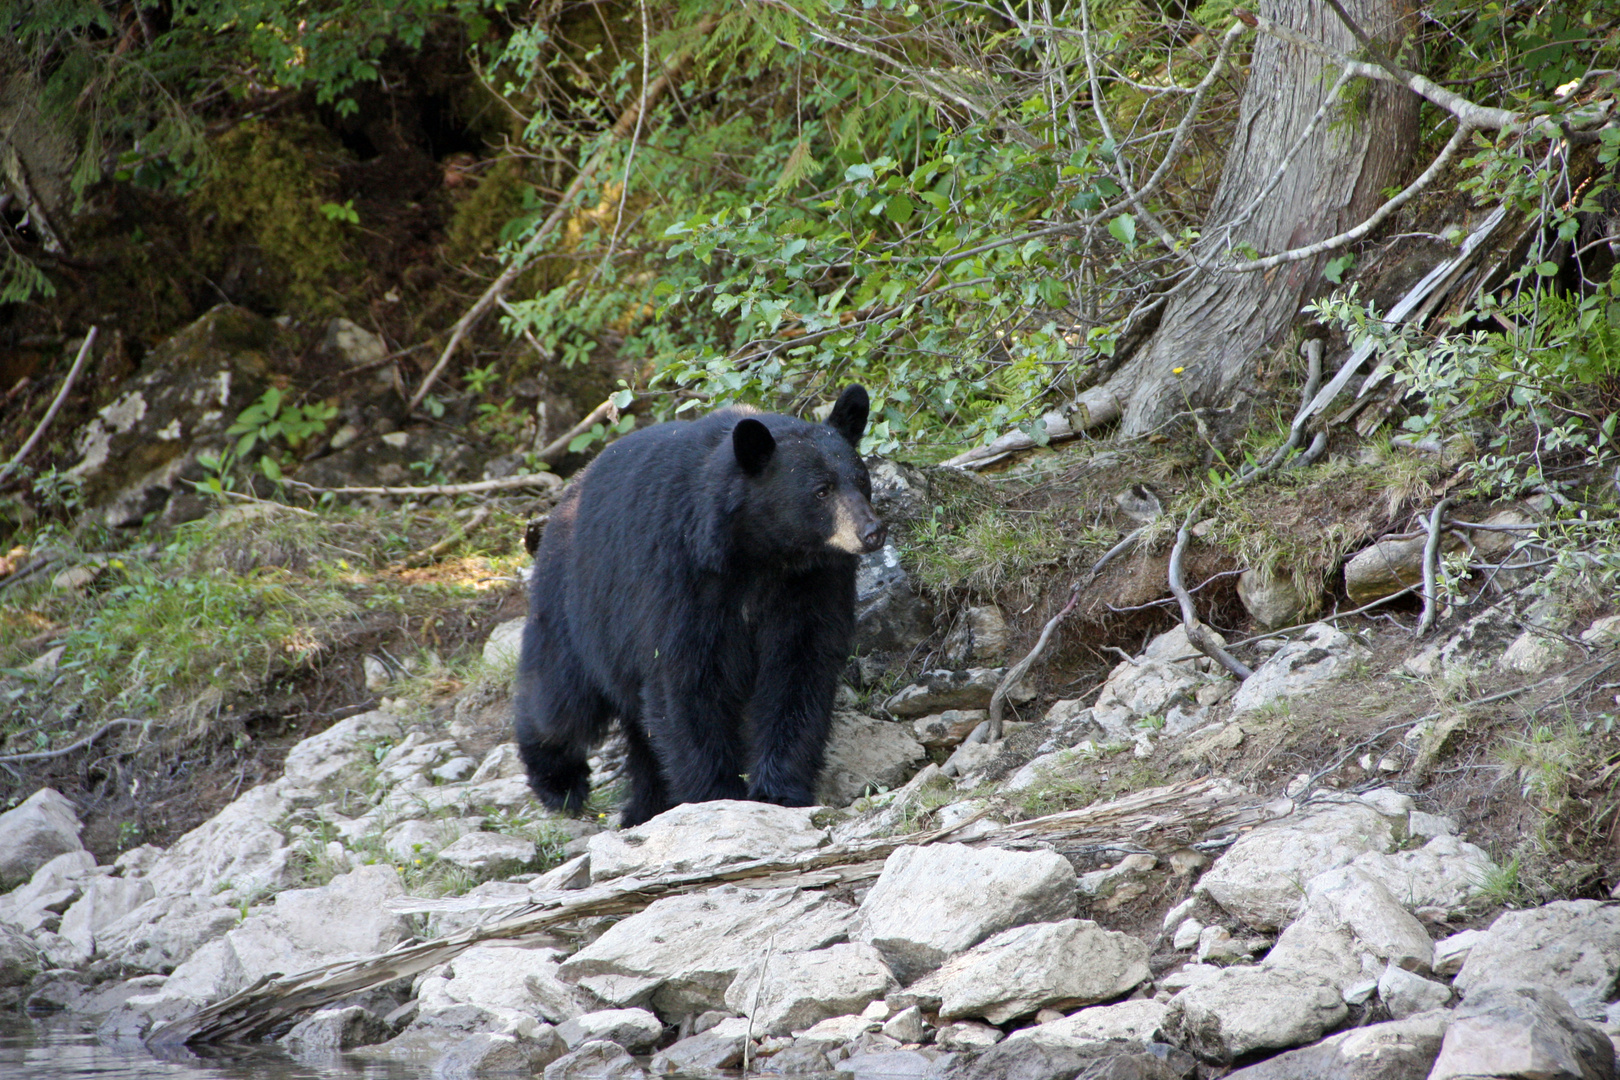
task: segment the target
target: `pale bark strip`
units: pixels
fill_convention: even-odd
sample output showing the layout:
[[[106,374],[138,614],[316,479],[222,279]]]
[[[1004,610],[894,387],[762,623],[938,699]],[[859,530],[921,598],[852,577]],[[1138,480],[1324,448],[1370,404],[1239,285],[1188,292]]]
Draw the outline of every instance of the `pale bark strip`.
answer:
[[[1424,608],[1414,636],[1421,637],[1432,627],[1438,611],[1436,584],[1440,543],[1445,511],[1453,501],[1448,497],[1440,500],[1433,509],[1428,524],[1428,537],[1425,545],[1423,559],[1423,592]]]
[[[282,484],[316,493],[361,494],[407,497],[451,496],[535,487],[542,487],[554,492],[564,486],[562,478],[552,473],[536,473],[511,477],[459,484],[411,486],[366,486],[322,487],[283,477]]]
[[[683,50],[665,61],[660,75],[646,89],[640,99],[620,116],[603,144],[581,168],[546,219],[476,302],[452,327],[450,339],[433,368],[428,372],[408,403],[408,410],[415,410],[447,366],[460,342],[498,300],[523,271],[571,210],[575,201],[593,179],[614,145],[638,130],[642,114],[653,106],[671,87],[690,56],[690,50]],[[711,13],[705,16],[694,30],[694,37],[707,36],[719,18]]]

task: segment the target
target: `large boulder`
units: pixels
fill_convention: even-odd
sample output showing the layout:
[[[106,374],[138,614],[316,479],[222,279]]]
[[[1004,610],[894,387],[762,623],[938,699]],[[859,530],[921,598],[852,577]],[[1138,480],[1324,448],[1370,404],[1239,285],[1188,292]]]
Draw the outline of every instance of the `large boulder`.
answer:
[[[1312,1042],[1344,1019],[1348,1011],[1338,988],[1328,979],[1315,973],[1278,968],[1233,967],[1222,970],[1219,975],[1191,986],[1172,998],[1161,1027],[1166,1040],[1209,1062],[1228,1063],[1240,1056],[1262,1049],[1283,1049]]]
[[[1593,900],[1557,901],[1534,909],[1504,912],[1492,923],[1483,939],[1475,941],[1453,984],[1470,1001],[1477,990],[1493,985],[1540,986],[1560,994],[1581,1017],[1601,1019],[1620,976],[1620,908]]]
[[[206,944],[221,937],[241,923],[242,915],[236,907],[221,903],[213,896],[164,896],[150,900],[96,933],[96,950],[126,970],[167,974]]]
[[[897,788],[905,783],[927,759],[927,751],[913,736],[910,726],[877,719],[841,709],[834,716],[816,796],[826,806],[846,806],[860,796]]]
[[[490,1012],[504,1010],[540,1018],[551,1023],[562,1023],[583,1014],[572,987],[560,979],[558,954],[553,949],[527,947],[502,941],[479,944],[455,956],[448,965],[448,974],[423,979],[417,995],[422,1008],[444,1008],[456,1005],[471,1005]]]
[[[1289,924],[1300,912],[1304,884],[1320,874],[1347,864],[1363,853],[1391,851],[1397,839],[1397,822],[1363,800],[1351,800],[1307,806],[1278,821],[1266,824],[1239,838],[1200,879],[1199,888],[1224,909],[1251,926],[1264,930]]]
[[[1372,655],[1370,650],[1327,623],[1315,623],[1305,629],[1260,665],[1231,698],[1233,715],[1250,712],[1304,693],[1323,682],[1348,674],[1355,664],[1365,661]]]
[[[344,719],[294,745],[287,753],[283,773],[283,787],[317,789],[361,764],[373,765],[377,761],[368,751],[368,744],[399,739],[403,731],[399,719],[388,712],[374,710]]]
[[[192,894],[206,896],[226,887],[244,898],[281,889],[294,882],[293,853],[285,836],[270,824],[285,817],[293,805],[275,784],[264,784],[247,791],[206,822],[181,837],[153,864],[147,876],[157,896]]]
[[[153,897],[153,889],[147,880],[105,877],[99,877],[88,882],[80,899],[65,912],[58,932],[86,957],[96,954],[101,936],[118,921]]]
[[[1117,998],[1149,978],[1147,944],[1127,934],[1106,930],[1089,920],[1067,919],[1057,922],[1027,924],[1000,933],[946,962],[941,968],[908,987],[906,997],[926,1006],[944,1019],[980,1018],[998,1025],[1044,1008],[1066,1009]]]
[[[620,922],[561,964],[560,976],[587,989],[605,1004],[622,1007],[649,1004],[671,1022],[708,1010],[725,1008],[725,993],[743,966],[770,950],[779,953],[811,951],[848,939],[857,919],[854,907],[826,896],[789,889],[755,890],[721,885],[702,893],[666,897]]]
[[[1322,873],[1307,883],[1304,914],[1284,930],[1265,960],[1266,966],[1314,971],[1332,978],[1341,989],[1368,971],[1377,971],[1387,963],[1409,971],[1429,971],[1433,957],[1433,944],[1424,927],[1383,885],[1356,866],[1348,866]]]
[[[784,858],[828,844],[829,833],[813,824],[814,808],[781,806],[751,801],[721,800],[680,804],[635,828],[596,834],[588,840],[593,881],[642,872],[684,873],[715,869],[727,864],[765,858]]]
[[[1456,1010],[1428,1080],[1450,1080],[1479,1077],[1566,1078],[1582,1080],[1611,1080],[1615,1075],[1615,1050],[1608,1037],[1597,1027],[1581,1019],[1559,993],[1539,986],[1493,986],[1481,989]]]
[[[730,1011],[751,1016],[757,1029],[768,1035],[781,1035],[811,1027],[821,1020],[857,1012],[899,987],[879,952],[868,945],[848,943],[810,952],[786,953],[768,952],[744,966],[726,992],[725,1003]]]
[[[57,856],[84,849],[78,835],[82,828],[71,802],[53,789],[41,788],[15,808],[0,815],[0,892],[27,882],[37,869]]]
[[[1226,1080],[1425,1080],[1439,1052],[1450,1015],[1438,1009],[1392,1022],[1380,1023],[1336,1034],[1315,1044],[1286,1052],[1229,1074]]]
[[[899,553],[893,544],[886,544],[877,551],[862,556],[858,563],[856,587],[856,618],[855,647],[861,654],[911,649],[931,633],[932,615],[927,603],[917,596],[900,561]],[[877,476],[874,472],[874,507],[878,506],[876,495]]]
[[[1084,1045],[1111,1040],[1124,1040],[1144,1044],[1156,1040],[1169,1004],[1147,998],[1081,1009],[1063,1018],[1020,1029],[1010,1035],[1007,1041],[1025,1040],[1047,1046]]]
[[[908,983],[1000,931],[1028,923],[1052,921],[1073,917],[1077,906],[1076,874],[1067,860],[1053,852],[977,849],[958,844],[938,844],[921,847],[903,846],[890,855],[879,878],[862,903],[855,939],[876,946],[902,981]]]

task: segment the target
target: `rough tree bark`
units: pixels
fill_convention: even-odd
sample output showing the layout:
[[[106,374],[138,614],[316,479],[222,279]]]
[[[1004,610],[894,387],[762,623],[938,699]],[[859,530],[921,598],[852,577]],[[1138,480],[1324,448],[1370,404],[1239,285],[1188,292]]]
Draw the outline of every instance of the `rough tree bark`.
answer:
[[[1240,258],[1233,249],[1246,243],[1264,255],[1315,242],[1354,225],[1379,205],[1382,191],[1398,181],[1417,142],[1418,97],[1402,87],[1357,80],[1344,90],[1345,108],[1317,128],[1293,156],[1275,189],[1250,209],[1255,198],[1287,158],[1334,85],[1338,70],[1319,56],[1263,33],[1256,42],[1237,125],[1197,253],[1205,264]],[[1277,342],[1318,283],[1327,254],[1258,273],[1200,272],[1171,298],[1155,336],[1105,386],[1122,410],[1120,433],[1130,435],[1150,432],[1186,406],[1221,406],[1253,371],[1252,360]],[[1262,14],[1342,53],[1357,55],[1360,49],[1352,33],[1322,0],[1262,0]],[[1345,0],[1345,8],[1358,25],[1394,52],[1409,8],[1403,0]]]

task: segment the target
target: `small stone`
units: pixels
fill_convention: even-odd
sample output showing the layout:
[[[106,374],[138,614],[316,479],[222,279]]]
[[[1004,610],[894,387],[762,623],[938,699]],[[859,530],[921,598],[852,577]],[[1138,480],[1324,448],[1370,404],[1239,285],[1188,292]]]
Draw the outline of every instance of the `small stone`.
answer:
[[[922,1010],[914,1005],[899,1011],[883,1025],[882,1030],[884,1034],[904,1044],[922,1043],[928,1034],[929,1028],[924,1019]]]
[[[1161,923],[1161,928],[1167,932],[1173,931],[1185,921],[1196,906],[1199,898],[1196,894],[1188,897],[1175,905],[1166,912]]]
[[[1450,986],[1424,978],[1403,969],[1391,961],[1378,981],[1378,993],[1393,1018],[1400,1019],[1433,1009],[1443,1008],[1450,1001],[1452,994]]]
[[[1196,958],[1201,963],[1231,963],[1246,959],[1248,955],[1240,943],[1235,940],[1227,929],[1218,925],[1205,927],[1201,930],[1197,939],[1197,949]]]
[[[1455,976],[1462,968],[1474,946],[1487,938],[1487,932],[1470,928],[1436,942],[1432,970],[1435,975],[1446,977]]]
[[[1187,951],[1200,945],[1205,927],[1196,918],[1186,918],[1177,928],[1172,939],[1172,947],[1179,951]]]
[[[940,1027],[935,1036],[935,1043],[942,1049],[948,1051],[970,1051],[986,1048],[1002,1040],[1003,1034],[999,1029],[986,1024],[969,1021],[960,1021]]]
[[[631,1055],[619,1045],[605,1040],[587,1043],[547,1065],[544,1072],[544,1080],[645,1080],[647,1074]]]
[[[439,859],[476,872],[494,871],[504,867],[522,868],[533,863],[537,854],[533,841],[494,833],[477,832],[464,835],[439,851]],[[471,759],[461,759],[467,762],[470,771]]]
[[[366,655],[362,662],[366,690],[372,693],[379,693],[387,687],[392,680],[392,675],[388,668],[381,660],[374,656]]]
[[[633,1052],[649,1049],[660,1040],[663,1030],[662,1024],[654,1014],[642,1008],[604,1010],[583,1014],[557,1026],[557,1034],[571,1051],[588,1043],[603,1040],[617,1044]]]

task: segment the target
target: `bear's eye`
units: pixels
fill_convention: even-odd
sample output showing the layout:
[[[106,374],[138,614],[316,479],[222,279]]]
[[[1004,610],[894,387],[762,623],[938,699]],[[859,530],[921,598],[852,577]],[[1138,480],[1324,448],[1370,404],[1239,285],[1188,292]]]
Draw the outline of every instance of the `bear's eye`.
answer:
[[[814,494],[817,499],[826,499],[831,493],[831,485],[823,483],[816,488]]]

